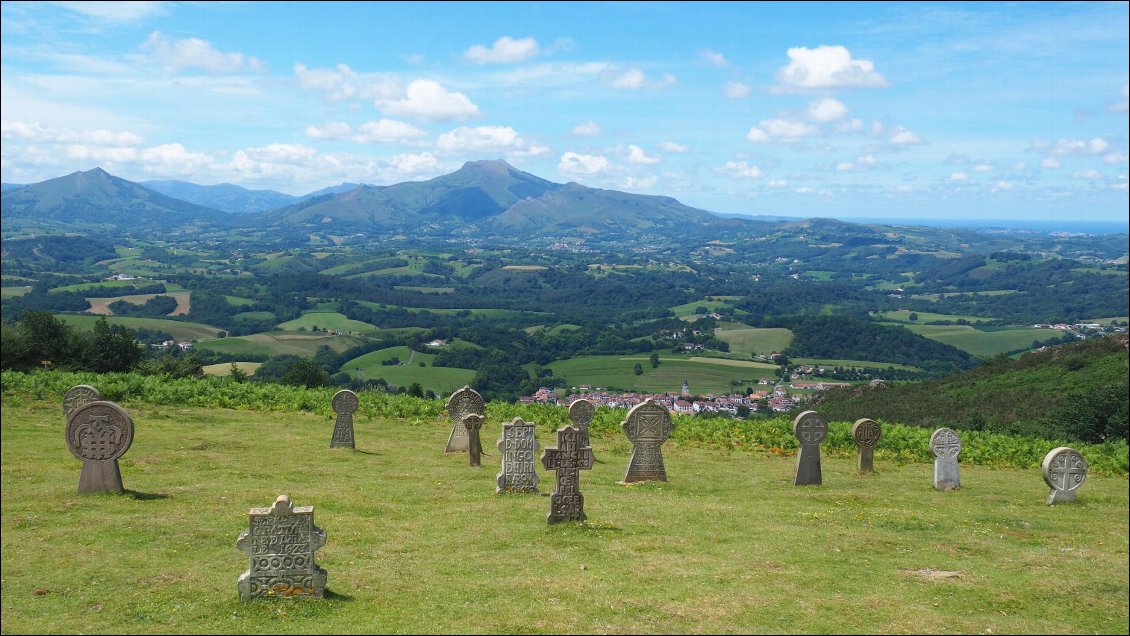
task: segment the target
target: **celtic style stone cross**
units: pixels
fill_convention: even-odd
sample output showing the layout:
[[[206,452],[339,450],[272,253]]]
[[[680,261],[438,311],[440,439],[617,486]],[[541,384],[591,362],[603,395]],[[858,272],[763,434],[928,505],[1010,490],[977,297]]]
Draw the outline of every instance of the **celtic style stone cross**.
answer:
[[[102,400],[102,396],[98,390],[94,387],[89,385],[76,385],[66,392],[63,399],[63,409],[65,417],[69,418],[72,413],[78,408],[90,402]]]
[[[960,439],[954,431],[948,428],[939,428],[930,437],[930,448],[935,457],[934,468],[934,487],[939,490],[947,490],[960,487],[960,483],[958,463],[957,459],[961,449]]]
[[[501,471],[496,476],[496,494],[515,492],[539,493],[538,485],[539,481],[535,463],[535,454],[539,447],[534,424],[526,422],[520,418],[514,418],[511,423],[503,423],[501,436],[496,445],[501,454]]]
[[[622,483],[626,484],[650,480],[667,481],[661,450],[662,444],[667,440],[674,428],[670,414],[664,406],[649,399],[628,411],[625,421],[621,422],[621,427],[633,445],[632,453],[629,465]]]
[[[820,485],[822,481],[822,472],[820,458],[820,444],[827,434],[827,423],[816,411],[804,411],[794,419],[793,431],[800,443],[794,474],[793,486],[804,485]]]
[[[118,460],[129,448],[134,438],[134,423],[127,411],[115,403],[104,401],[94,401],[83,405],[74,410],[68,419],[66,429],[66,441],[71,454],[83,461],[78,487],[78,493],[115,492],[124,492]]]
[[[245,601],[260,597],[323,597],[328,573],[314,562],[314,552],[326,543],[327,533],[313,524],[313,506],[294,506],[286,495],[280,495],[270,508],[252,508],[249,513],[249,530],[242,532],[236,543],[236,547],[248,554],[250,559],[249,568],[238,579],[237,584],[240,600]]]
[[[1067,447],[1057,447],[1046,455],[1041,464],[1041,470],[1044,480],[1051,488],[1047,500],[1048,505],[1064,502],[1077,501],[1077,492],[1088,475],[1088,464],[1081,454],[1077,450]]]
[[[582,521],[586,519],[584,511],[584,498],[579,488],[580,469],[590,469],[595,461],[591,448],[580,446],[580,432],[572,426],[566,426],[558,429],[558,447],[546,447],[541,454],[541,461],[545,469],[556,471],[556,484],[551,496],[551,507],[546,524],[552,524],[563,521],[575,520]]]
[[[874,450],[881,438],[881,429],[877,423],[870,419],[863,418],[856,421],[852,428],[852,436],[858,446],[858,460],[857,467],[859,473],[868,473],[873,472]]]
[[[471,413],[463,416],[462,422],[468,441],[468,453],[470,466],[475,467],[481,466],[481,458],[482,448],[481,444],[480,431],[485,421],[485,417],[476,413]]]
[[[568,410],[569,416],[573,426],[579,430],[581,434],[582,446],[591,446],[589,435],[589,427],[595,414],[595,405],[590,401],[581,397],[571,403]]]
[[[336,420],[330,444],[330,448],[339,447],[355,448],[353,421],[353,413],[357,411],[359,404],[358,396],[352,391],[346,389],[337,392],[332,399],[331,405],[336,415]]]
[[[462,418],[469,414],[485,415],[485,404],[480,394],[466,386],[456,391],[449,398],[445,407],[451,421],[452,427],[445,449],[445,453],[468,450],[467,430],[463,425]]]

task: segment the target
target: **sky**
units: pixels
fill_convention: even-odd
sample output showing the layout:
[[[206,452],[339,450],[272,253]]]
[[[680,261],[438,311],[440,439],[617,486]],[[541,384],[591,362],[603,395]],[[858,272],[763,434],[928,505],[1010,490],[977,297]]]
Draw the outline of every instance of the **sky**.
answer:
[[[836,218],[1089,220],[1127,223],[1129,14],[1127,2],[916,3],[364,2],[5,2],[0,5],[0,100],[2,107],[0,177],[4,183],[32,183],[96,167],[131,181],[178,179],[206,185],[226,183],[299,195],[344,182],[386,185],[450,173],[469,160],[498,159],[550,181],[676,198],[687,205],[722,213]]]

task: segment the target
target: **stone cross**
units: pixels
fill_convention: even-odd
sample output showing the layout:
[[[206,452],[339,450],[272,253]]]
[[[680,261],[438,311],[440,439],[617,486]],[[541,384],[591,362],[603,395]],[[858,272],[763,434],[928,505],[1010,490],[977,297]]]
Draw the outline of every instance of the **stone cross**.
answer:
[[[822,472],[820,458],[820,445],[827,433],[827,423],[816,411],[804,411],[795,418],[793,424],[793,431],[800,443],[800,447],[794,471],[794,486],[803,485],[820,485],[822,481]]]
[[[67,421],[66,432],[67,445],[72,454],[83,461],[78,487],[78,493],[115,492],[124,492],[118,460],[129,448],[134,438],[134,423],[127,411],[115,403],[104,401],[93,401],[79,407],[73,411]]]
[[[868,473],[873,472],[874,450],[881,438],[881,428],[874,420],[863,418],[856,421],[851,430],[852,436],[858,446],[858,460],[857,467],[859,473]]]
[[[101,393],[95,387],[88,385],[76,385],[65,393],[63,400],[63,409],[65,417],[69,418],[72,413],[78,408],[90,402],[103,400]]]
[[[939,490],[947,490],[956,488],[960,486],[959,471],[957,458],[961,449],[960,440],[955,432],[948,428],[939,428],[930,436],[930,447],[935,457],[934,468],[934,487]]]
[[[520,418],[515,418],[509,423],[504,423],[502,427],[502,435],[496,444],[502,456],[501,472],[496,475],[496,494],[515,492],[539,493],[538,485],[539,477],[536,470],[535,457],[539,447],[534,424],[526,422]]]
[[[621,483],[626,484],[650,480],[667,481],[661,450],[662,444],[667,440],[674,428],[670,414],[664,406],[649,399],[629,410],[625,421],[621,422],[621,427],[633,445],[629,466]]]
[[[249,513],[249,530],[242,532],[235,545],[250,556],[249,568],[238,579],[237,584],[240,600],[245,601],[260,597],[289,597],[302,596],[323,597],[328,573],[314,562],[314,552],[326,543],[327,533],[313,523],[313,506],[294,506],[286,495],[280,495],[270,508],[252,508]]]
[[[481,444],[480,431],[485,421],[485,417],[482,415],[471,413],[463,416],[462,422],[468,441],[468,448],[469,462],[470,466],[475,467],[481,466],[481,458],[482,448]]]
[[[591,446],[589,435],[589,427],[595,414],[595,406],[591,401],[581,398],[572,402],[568,409],[569,416],[573,426],[579,430],[581,434],[582,446]]]
[[[470,414],[485,415],[485,404],[480,394],[466,386],[449,396],[445,407],[452,423],[452,427],[445,450],[447,453],[468,450],[468,444],[467,431],[462,422],[464,416]]]
[[[571,520],[584,521],[586,517],[584,510],[584,498],[579,488],[580,469],[590,469],[595,461],[591,448],[580,446],[580,432],[575,428],[568,425],[557,430],[558,442],[557,447],[546,447],[541,454],[541,461],[545,469],[556,471],[556,484],[551,496],[551,508],[547,520],[547,524]]]
[[[1041,470],[1045,481],[1051,488],[1047,500],[1048,505],[1063,502],[1077,501],[1077,492],[1088,475],[1088,464],[1081,454],[1077,450],[1067,447],[1057,447],[1046,455],[1041,464]]]
[[[331,404],[336,416],[336,420],[330,444],[330,448],[339,447],[355,448],[353,420],[353,413],[357,411],[359,404],[358,396],[353,391],[346,389],[337,392],[332,399]]]

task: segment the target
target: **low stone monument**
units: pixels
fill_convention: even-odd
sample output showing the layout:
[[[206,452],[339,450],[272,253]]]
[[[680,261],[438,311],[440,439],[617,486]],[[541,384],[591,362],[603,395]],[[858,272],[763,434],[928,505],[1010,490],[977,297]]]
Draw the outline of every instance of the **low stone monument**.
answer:
[[[445,453],[468,450],[468,444],[467,431],[463,424],[462,419],[465,415],[474,414],[485,416],[485,405],[481,395],[467,386],[456,391],[450,396],[445,406],[452,424],[452,428],[445,449]]]
[[[581,434],[581,440],[582,446],[586,447],[591,446],[589,435],[589,427],[595,414],[595,405],[590,401],[583,398],[572,401],[568,409],[569,416],[573,426],[579,430]]]
[[[249,529],[239,536],[236,546],[250,556],[249,567],[236,582],[241,602],[261,597],[289,597],[302,596],[323,597],[328,573],[314,562],[314,552],[326,543],[327,533],[313,524],[313,506],[294,506],[286,495],[280,495],[270,508],[252,508],[249,513]]]
[[[854,423],[852,429],[852,436],[858,446],[858,457],[857,468],[859,473],[868,473],[873,472],[874,450],[881,438],[881,427],[874,421],[863,417]]]
[[[960,439],[954,431],[948,428],[939,428],[930,437],[930,448],[935,457],[934,468],[934,487],[939,490],[948,490],[958,488],[960,483],[958,463],[957,459],[961,449]]]
[[[355,448],[354,436],[353,417],[359,406],[358,396],[353,391],[346,389],[337,392],[332,399],[331,404],[336,416],[335,425],[330,444],[330,448],[339,447]]]
[[[547,520],[547,524],[573,520],[583,521],[587,518],[584,512],[584,498],[579,488],[580,469],[590,469],[595,461],[591,448],[581,446],[580,432],[572,426],[566,426],[557,430],[558,442],[557,447],[546,447],[541,454],[541,461],[545,469],[556,471],[556,482],[551,497],[551,508]]]
[[[485,417],[478,414],[472,413],[463,416],[462,422],[465,429],[468,441],[468,453],[470,466],[475,467],[481,466],[481,458],[482,450],[480,432],[485,421]]]
[[[115,403],[104,401],[93,401],[76,408],[68,419],[66,429],[66,441],[71,454],[83,461],[78,487],[78,493],[117,492],[124,491],[118,460],[129,448],[134,438],[134,423],[127,411]]]
[[[65,417],[69,418],[72,413],[78,408],[88,403],[95,401],[100,401],[103,399],[101,394],[95,387],[88,385],[76,385],[66,392],[63,399],[63,409]]]
[[[794,419],[793,428],[794,434],[800,442],[800,446],[794,471],[794,486],[805,485],[822,485],[822,471],[820,457],[820,445],[827,433],[827,423],[816,411],[804,411]]]
[[[535,457],[539,447],[534,424],[526,422],[520,418],[515,418],[509,423],[503,423],[502,434],[496,445],[501,454],[501,470],[496,476],[496,494],[513,492],[538,493],[539,477],[536,470]]]
[[[1065,502],[1077,501],[1077,492],[1087,477],[1088,471],[1088,464],[1081,454],[1075,449],[1068,447],[1057,447],[1048,453],[1044,458],[1041,464],[1041,470],[1044,480],[1051,488],[1047,500],[1048,505]]]
[[[667,440],[674,428],[670,414],[666,408],[650,399],[629,410],[625,421],[621,422],[621,427],[633,445],[629,466],[621,483],[627,484],[650,480],[667,481],[661,450],[662,444]]]

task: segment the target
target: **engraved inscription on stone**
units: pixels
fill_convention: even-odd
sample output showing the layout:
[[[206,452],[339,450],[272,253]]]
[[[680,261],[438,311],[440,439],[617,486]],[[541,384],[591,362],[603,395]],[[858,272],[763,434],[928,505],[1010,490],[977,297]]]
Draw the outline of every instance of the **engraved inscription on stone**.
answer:
[[[589,435],[589,427],[595,415],[595,405],[590,401],[581,397],[571,403],[568,410],[570,419],[573,426],[581,432],[581,438],[582,446],[591,446]]]
[[[330,445],[331,448],[340,447],[355,448],[353,418],[353,414],[358,410],[359,404],[358,396],[352,391],[345,389],[337,392],[332,399],[331,404],[336,415],[336,419]]]
[[[586,519],[584,511],[584,498],[579,487],[580,469],[590,469],[595,461],[591,448],[581,446],[580,432],[572,426],[566,426],[558,429],[558,447],[546,447],[541,454],[541,461],[545,469],[556,471],[556,483],[550,498],[551,502],[547,523],[551,524],[563,521],[576,520],[582,521]]]
[[[66,430],[66,441],[71,454],[83,461],[78,488],[78,493],[105,492],[122,492],[124,488],[117,459],[126,452],[132,443],[134,435],[134,423],[128,412],[118,405],[107,401],[93,401],[79,407],[68,418]]]
[[[466,386],[449,396],[445,407],[452,425],[445,452],[468,451],[467,429],[463,426],[462,419],[465,415],[474,414],[485,416],[485,404],[480,394]]]
[[[520,418],[514,418],[513,422],[503,424],[502,435],[496,444],[501,454],[501,471],[496,476],[496,494],[515,492],[538,493],[539,476],[536,471],[535,458],[539,447],[534,424],[526,422]]]
[[[63,400],[63,409],[65,417],[69,418],[72,413],[78,408],[90,402],[102,400],[102,396],[98,390],[94,387],[89,385],[76,385],[65,393]]]
[[[939,490],[947,490],[956,488],[960,486],[958,458],[961,448],[960,440],[955,432],[948,428],[939,428],[931,436],[929,445],[935,458],[934,467],[934,487]]]
[[[241,602],[261,597],[323,596],[328,573],[314,562],[314,552],[326,543],[327,533],[313,524],[313,506],[294,506],[286,495],[280,495],[271,508],[252,508],[249,513],[249,529],[241,534],[236,543],[237,548],[247,553],[250,559],[249,567],[236,582]]]
[[[480,432],[486,419],[481,415],[472,413],[463,416],[462,422],[467,434],[469,463],[473,467],[477,467],[481,466],[481,458],[482,450]]]
[[[1047,500],[1048,505],[1063,502],[1077,501],[1077,492],[1087,477],[1088,471],[1088,465],[1085,459],[1077,450],[1069,447],[1058,447],[1049,452],[1041,462],[1041,470],[1044,480],[1051,488]]]
[[[870,419],[863,418],[856,421],[852,428],[852,436],[858,446],[858,457],[857,468],[860,473],[868,473],[873,471],[874,455],[874,450],[881,438],[881,429],[877,423]]]
[[[822,483],[822,471],[820,457],[820,444],[827,434],[827,423],[816,411],[804,411],[794,419],[793,428],[794,434],[800,443],[794,474],[793,485],[818,485]]]
[[[674,424],[666,408],[650,399],[632,408],[628,413],[625,421],[621,422],[621,427],[633,445],[633,449],[629,465],[622,483],[626,484],[650,480],[667,481],[661,450],[662,444],[667,440],[674,428]]]

